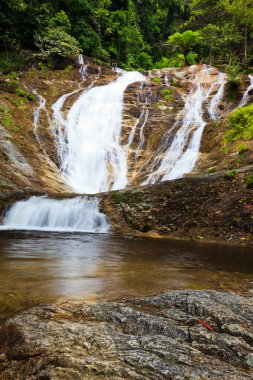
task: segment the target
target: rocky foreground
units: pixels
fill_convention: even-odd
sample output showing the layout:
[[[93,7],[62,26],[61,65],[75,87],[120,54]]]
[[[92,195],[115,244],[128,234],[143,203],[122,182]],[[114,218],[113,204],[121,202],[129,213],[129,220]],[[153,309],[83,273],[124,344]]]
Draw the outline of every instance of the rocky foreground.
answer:
[[[253,378],[253,298],[249,296],[241,296],[230,293],[223,293],[212,291],[175,291],[159,296],[124,300],[119,302],[104,302],[99,304],[70,302],[53,306],[47,305],[33,308],[7,321],[0,329],[0,378],[5,380],[12,379],[134,379],[232,379],[236,380]]]

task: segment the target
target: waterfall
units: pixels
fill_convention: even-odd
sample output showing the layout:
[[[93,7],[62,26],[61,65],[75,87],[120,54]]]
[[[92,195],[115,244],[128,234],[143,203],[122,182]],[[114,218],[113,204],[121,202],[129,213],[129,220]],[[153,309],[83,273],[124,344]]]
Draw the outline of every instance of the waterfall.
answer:
[[[104,233],[108,232],[109,228],[105,215],[99,212],[99,200],[95,197],[77,197],[59,200],[34,196],[27,200],[17,202],[6,212],[5,217],[4,225],[0,227],[1,230],[5,229],[18,230],[30,230],[59,231],[72,232],[76,231],[81,232],[95,232]]]
[[[212,99],[209,107],[208,110],[209,115],[212,120],[216,120],[220,118],[221,113],[218,107],[223,97],[226,83],[226,75],[222,73],[219,73],[216,83],[219,85],[219,89],[216,94]]]
[[[34,118],[33,122],[34,128],[34,134],[36,139],[41,147],[41,139],[38,131],[38,127],[39,127],[41,111],[42,111],[43,109],[47,116],[47,119],[50,125],[50,119],[49,114],[46,108],[46,100],[42,95],[38,94],[36,90],[33,90],[33,94],[37,97],[39,102],[39,106],[34,110]]]
[[[158,181],[172,180],[177,178],[181,178],[183,175],[192,171],[196,163],[198,157],[202,134],[206,125],[203,115],[204,111],[204,105],[208,100],[217,86],[219,88],[212,100],[208,110],[212,119],[218,118],[218,106],[223,96],[225,83],[225,76],[220,74],[215,82],[209,82],[208,78],[213,68],[204,66],[195,76],[195,66],[190,69],[195,77],[193,81],[193,88],[189,95],[185,97],[185,105],[182,111],[180,112],[174,125],[164,138],[163,140],[165,144],[162,147],[166,149],[161,160],[158,169],[152,172],[141,185],[152,184]],[[178,129],[170,145],[166,146],[172,131]],[[157,164],[158,155],[153,160]],[[159,153],[162,151],[160,146]]]
[[[248,76],[248,77],[250,81],[250,84],[246,90],[240,103],[238,107],[242,107],[246,105],[248,103],[249,97],[250,96],[249,93],[252,89],[253,91],[253,76],[251,75]]]
[[[86,79],[87,71],[87,65],[84,65],[83,55],[81,53],[78,58],[78,62],[80,67],[79,72],[81,74],[82,80],[85,80]]]
[[[137,72],[126,72],[117,69],[119,76],[116,81],[107,85],[85,90],[70,109],[67,118],[63,116],[62,109],[64,103],[68,97],[80,91],[79,89],[60,97],[52,107],[54,114],[51,127],[57,145],[58,155],[61,161],[61,169],[66,182],[77,192],[89,194],[115,189],[124,188],[127,184],[127,150],[121,146],[121,123],[124,92],[128,85],[137,81],[143,81],[144,76]],[[80,196],[69,199],[58,200],[45,197],[32,197],[28,200],[16,202],[5,214],[4,224],[0,229],[11,229],[57,231],[106,232],[110,229],[105,216],[99,210],[99,200],[95,197]],[[35,112],[34,123],[36,132],[40,111],[45,105],[44,98],[40,97],[40,107]],[[79,62],[82,71],[83,59],[80,55]]]
[[[71,108],[68,114],[67,120],[58,123],[58,135],[60,136],[62,132],[62,123],[64,123],[64,137],[58,146],[62,160],[61,165],[62,170],[65,180],[76,192],[90,194],[107,191],[111,189],[119,189],[124,188],[127,184],[127,156],[126,151],[121,144],[121,128],[124,92],[129,84],[139,81],[143,81],[144,76],[137,72],[123,72],[116,81],[104,86],[95,87],[83,92]]]

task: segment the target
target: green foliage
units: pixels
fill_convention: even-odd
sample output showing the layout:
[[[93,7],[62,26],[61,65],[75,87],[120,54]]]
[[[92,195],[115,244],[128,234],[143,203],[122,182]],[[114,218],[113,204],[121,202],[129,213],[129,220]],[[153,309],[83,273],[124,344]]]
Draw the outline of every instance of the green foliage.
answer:
[[[160,83],[161,81],[161,79],[157,77],[153,78],[152,77],[152,81],[156,83]]]
[[[242,107],[237,109],[229,115],[229,128],[225,136],[225,140],[226,142],[237,141],[241,139],[245,140],[249,140],[253,139],[253,105],[248,105],[250,106]]]
[[[6,107],[1,105],[0,108],[0,112],[1,122],[4,128],[9,129],[11,126],[11,117],[10,110]]]
[[[108,62],[112,59],[116,60],[118,66],[130,69],[146,69],[170,67],[179,67],[186,64],[191,65],[199,61],[220,64],[230,64],[237,59],[239,66],[253,63],[253,15],[252,0],[126,0],[46,0],[0,0],[0,71],[9,72],[25,66],[25,62],[18,52],[22,49],[31,49],[38,53],[37,58],[46,63],[48,68],[57,66],[60,61],[64,61],[67,66],[67,60],[74,58],[78,53],[80,49],[85,55]],[[235,82],[231,80],[231,99],[235,96]]]
[[[25,65],[25,60],[18,52],[14,51],[10,51],[6,52],[0,52],[0,72],[7,73],[9,73],[18,70]]]
[[[253,175],[251,174],[247,174],[244,178],[247,188],[253,188]]]
[[[16,90],[16,95],[19,97],[26,98],[28,101],[33,102],[36,100],[36,96],[33,94],[29,92],[27,92],[23,89],[19,87]]]
[[[80,52],[79,48],[78,43],[75,38],[71,36],[63,30],[59,28],[55,28],[53,29],[47,29],[46,34],[42,35],[37,34],[35,43],[39,50],[39,56],[43,59],[49,59],[50,57],[55,58],[73,58],[77,56]]]
[[[239,144],[236,148],[239,154],[242,154],[248,151],[249,151],[249,149],[248,145],[244,144]]]
[[[197,57],[197,53],[193,53],[191,50],[194,46],[200,43],[203,39],[201,33],[197,31],[188,30],[182,33],[177,32],[169,37],[168,41],[170,45],[172,45],[174,51],[177,51],[181,53],[183,58],[185,62],[185,64],[190,64],[195,63],[195,61]]]
[[[174,97],[173,95],[173,91],[170,89],[165,89],[160,92],[163,97],[163,99],[167,101],[169,103],[171,103],[172,102]]]
[[[238,91],[240,87],[242,82],[242,78],[240,73],[241,69],[239,65],[234,65],[236,64],[232,65],[227,65],[225,69],[227,76],[227,82],[228,96],[228,100],[233,101],[236,99]]]
[[[233,180],[237,174],[236,170],[232,170],[228,171],[225,175],[225,178],[230,179],[228,180]]]

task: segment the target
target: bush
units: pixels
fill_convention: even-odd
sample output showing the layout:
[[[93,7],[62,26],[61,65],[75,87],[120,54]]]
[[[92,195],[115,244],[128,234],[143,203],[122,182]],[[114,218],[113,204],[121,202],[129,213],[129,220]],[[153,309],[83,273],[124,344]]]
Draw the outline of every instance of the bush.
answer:
[[[253,139],[253,105],[249,105],[251,106],[242,107],[237,109],[229,115],[229,129],[225,136],[225,140],[229,142],[232,141],[237,141],[241,139],[248,140],[249,140]]]
[[[251,174],[249,174],[245,176],[245,181],[247,188],[253,188],[253,175]]]
[[[19,71],[25,64],[25,60],[18,52],[14,51],[13,51],[6,52],[0,52],[0,72],[7,73],[8,73],[12,72],[16,70]]]
[[[50,58],[56,59],[59,58],[73,58],[77,56],[80,52],[79,46],[77,40],[73,37],[60,28],[54,28],[52,29],[47,29],[45,34],[41,35],[36,34],[35,39],[35,43],[39,50],[39,55],[42,59],[46,60]]]
[[[225,175],[225,179],[226,178],[230,180],[234,179],[237,174],[236,170],[232,170],[228,171]]]
[[[242,82],[241,74],[240,73],[241,69],[239,65],[227,65],[225,69],[227,76],[228,99],[228,100],[232,101],[236,100],[237,94]]]
[[[11,126],[11,117],[10,110],[7,108],[3,106],[0,106],[0,110],[1,122],[3,126],[7,129],[9,129]]]
[[[165,100],[168,102],[172,102],[173,98],[173,92],[169,89],[165,89],[160,92],[164,99]]]
[[[24,98],[31,102],[35,101],[36,100],[36,96],[34,94],[27,92],[23,89],[19,87],[16,90],[16,94],[19,98],[20,97]]]
[[[239,144],[236,148],[239,154],[245,153],[245,152],[249,151],[249,147],[245,144]]]

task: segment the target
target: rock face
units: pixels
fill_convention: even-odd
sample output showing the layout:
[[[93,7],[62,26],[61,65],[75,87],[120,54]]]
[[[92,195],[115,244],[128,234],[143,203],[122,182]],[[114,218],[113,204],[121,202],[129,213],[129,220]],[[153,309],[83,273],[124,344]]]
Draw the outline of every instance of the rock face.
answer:
[[[253,243],[253,188],[247,186],[247,177],[252,175],[252,170],[250,166],[245,172],[237,173],[233,178],[227,177],[227,172],[197,177],[187,177],[177,180],[164,182],[151,186],[139,187],[101,195],[103,211],[107,214],[114,230],[119,233],[138,234],[148,234],[152,236],[159,236],[173,238],[199,240],[204,239],[209,240]]]
[[[104,302],[100,304],[74,303],[67,303],[54,306],[43,306],[34,308],[7,321],[0,330],[0,378],[5,380],[14,379],[60,379],[179,379],[205,379],[240,380],[253,379],[253,302],[252,297],[212,291],[175,291],[164,295],[135,299],[129,299],[119,302]]]

